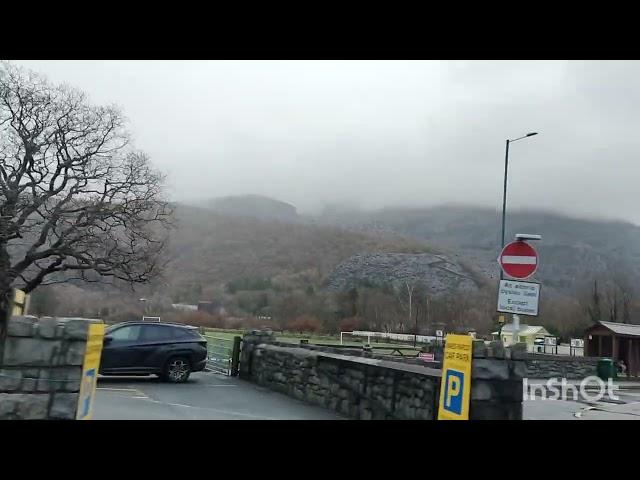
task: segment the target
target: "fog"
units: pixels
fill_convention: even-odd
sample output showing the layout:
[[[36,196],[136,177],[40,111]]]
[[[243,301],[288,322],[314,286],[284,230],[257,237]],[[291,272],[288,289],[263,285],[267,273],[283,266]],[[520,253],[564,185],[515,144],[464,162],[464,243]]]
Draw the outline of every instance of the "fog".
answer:
[[[167,173],[170,197],[181,202],[244,193],[268,195],[294,204],[301,211],[312,212],[327,204],[344,203],[369,208],[400,205],[473,204],[499,209],[501,204],[505,141],[535,131],[541,134],[513,143],[510,148],[509,207],[536,208],[584,216],[617,218],[640,223],[640,211],[636,208],[637,182],[640,177],[638,119],[640,111],[640,61],[96,61],[14,61],[47,75],[52,81],[68,83],[87,92],[94,104],[116,103],[124,109],[137,147],[149,153],[156,165]]]

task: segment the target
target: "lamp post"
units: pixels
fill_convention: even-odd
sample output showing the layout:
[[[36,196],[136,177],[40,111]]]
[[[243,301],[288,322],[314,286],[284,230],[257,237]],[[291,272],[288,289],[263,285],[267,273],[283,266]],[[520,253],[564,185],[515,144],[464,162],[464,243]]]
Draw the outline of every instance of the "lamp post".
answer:
[[[504,248],[505,244],[505,231],[506,209],[507,188],[508,170],[509,147],[510,143],[539,134],[536,132],[530,132],[524,136],[512,140],[508,139],[506,140],[505,157],[504,181],[503,186],[503,194],[502,217],[501,244],[501,248]],[[500,275],[500,279],[503,280],[503,273],[501,268]]]
[[[501,249],[503,249],[505,245],[505,232],[506,210],[507,187],[508,173],[509,145],[514,142],[522,139],[537,135],[539,132],[531,132],[523,136],[512,140],[508,139],[506,140],[505,153],[505,166],[504,170],[503,193],[502,213],[501,244]],[[504,323],[502,323],[499,328],[498,333],[498,338],[501,339],[501,333]],[[502,269],[500,269],[500,280],[504,279],[504,273]]]

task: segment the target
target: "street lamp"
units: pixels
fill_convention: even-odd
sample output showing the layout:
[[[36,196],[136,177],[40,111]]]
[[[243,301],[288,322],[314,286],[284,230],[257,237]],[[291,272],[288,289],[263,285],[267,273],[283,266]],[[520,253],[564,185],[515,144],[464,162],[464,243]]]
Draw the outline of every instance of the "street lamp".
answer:
[[[504,180],[503,195],[502,218],[501,248],[504,248],[505,244],[505,229],[506,207],[507,184],[508,172],[508,165],[509,147],[510,143],[526,138],[533,136],[538,134],[538,132],[531,132],[523,136],[512,140],[508,139],[506,140],[505,161]],[[503,280],[503,272],[501,268],[500,275],[500,279]]]

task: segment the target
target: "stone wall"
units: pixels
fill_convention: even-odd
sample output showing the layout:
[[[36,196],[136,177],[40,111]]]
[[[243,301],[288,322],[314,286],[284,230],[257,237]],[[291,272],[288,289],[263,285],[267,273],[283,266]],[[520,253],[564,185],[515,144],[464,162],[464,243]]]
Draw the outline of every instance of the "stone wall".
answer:
[[[0,350],[0,419],[75,419],[89,324],[97,320],[43,317],[39,319],[32,316],[16,316],[9,320],[6,339]]]
[[[522,353],[517,356],[525,364],[524,377],[541,379],[548,378],[582,379],[589,376],[595,376],[597,373],[597,363],[599,359],[595,357],[564,356],[527,353]]]
[[[271,333],[254,331],[244,337],[240,365],[240,377],[301,400],[328,408],[352,419],[410,419],[433,420],[437,415],[441,375],[441,370],[424,364],[422,360],[375,355],[364,351],[279,343]],[[472,419],[522,419],[522,382],[523,362],[509,358],[510,351],[504,349],[499,341],[489,347],[474,342],[470,415]]]

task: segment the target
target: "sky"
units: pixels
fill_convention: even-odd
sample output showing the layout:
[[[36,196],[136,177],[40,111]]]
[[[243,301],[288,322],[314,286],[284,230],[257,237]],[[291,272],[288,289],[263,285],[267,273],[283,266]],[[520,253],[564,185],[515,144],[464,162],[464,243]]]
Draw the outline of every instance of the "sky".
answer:
[[[583,217],[623,219],[640,225],[640,210],[636,205],[640,165],[636,155],[640,148],[640,61],[114,61],[13,61],[19,64],[47,75],[53,82],[70,84],[86,92],[93,104],[119,104],[128,119],[136,147],[147,152],[156,166],[168,174],[168,194],[176,201],[191,201],[228,195],[259,194],[290,202],[302,212],[314,212],[326,205],[343,204],[365,208],[389,206],[427,206],[456,203],[501,209],[505,142],[533,131],[540,134],[510,144],[508,205],[510,209],[544,209]]]

